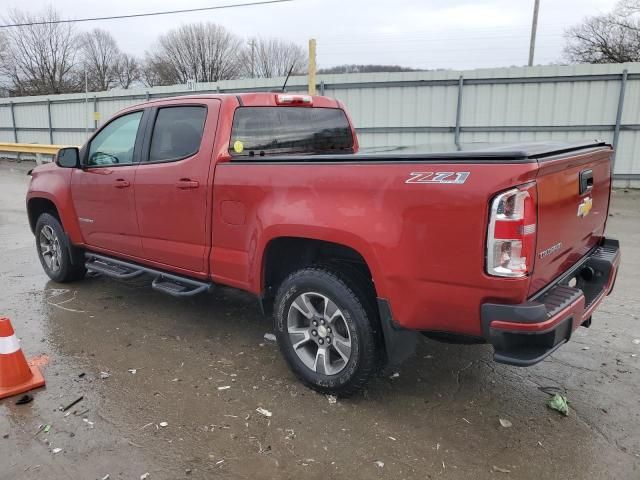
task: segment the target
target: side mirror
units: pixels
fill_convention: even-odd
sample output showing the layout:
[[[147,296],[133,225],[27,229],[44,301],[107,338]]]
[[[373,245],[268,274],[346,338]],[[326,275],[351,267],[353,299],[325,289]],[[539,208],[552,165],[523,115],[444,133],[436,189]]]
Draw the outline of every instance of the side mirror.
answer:
[[[80,165],[80,158],[79,149],[76,147],[66,147],[60,149],[57,154],[55,158],[55,162],[59,167],[66,168],[78,168]]]

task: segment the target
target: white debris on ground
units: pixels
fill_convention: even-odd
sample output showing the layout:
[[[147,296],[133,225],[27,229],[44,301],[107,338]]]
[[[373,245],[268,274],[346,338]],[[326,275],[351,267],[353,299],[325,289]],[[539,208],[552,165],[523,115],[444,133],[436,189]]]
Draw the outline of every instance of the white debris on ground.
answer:
[[[100,374],[100,378],[104,380],[105,379],[109,378],[111,375],[110,373],[105,371],[101,371]]]
[[[162,422],[160,422],[159,425],[160,427],[164,427],[163,428],[168,426],[168,422],[164,421]]]
[[[272,416],[272,412],[261,407],[259,407],[255,409],[257,412],[266,417],[270,417]]]
[[[331,404],[336,404],[337,402],[337,397],[334,395],[326,395],[327,399],[330,405]]]
[[[272,342],[276,342],[276,338],[274,334],[272,333],[265,333],[264,335],[264,339]]]
[[[385,462],[380,461],[376,461],[375,464],[378,468],[383,468],[385,464],[383,463]]]
[[[512,422],[506,419],[504,419],[500,418],[499,421],[501,426],[505,428],[513,427],[512,426]]]

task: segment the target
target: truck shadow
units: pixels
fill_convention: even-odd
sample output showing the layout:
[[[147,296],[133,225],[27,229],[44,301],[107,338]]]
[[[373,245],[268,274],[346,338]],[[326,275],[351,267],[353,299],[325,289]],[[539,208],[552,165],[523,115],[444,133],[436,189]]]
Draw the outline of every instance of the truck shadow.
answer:
[[[145,338],[178,338],[191,339],[189,347],[194,347],[203,339],[207,340],[206,349],[221,355],[230,355],[229,349],[235,346],[270,346],[259,351],[267,356],[266,360],[277,369],[280,376],[296,382],[274,344],[264,338],[265,333],[272,332],[271,319],[262,316],[256,297],[241,291],[224,287],[215,289],[212,293],[188,299],[173,298],[149,288],[149,280],[144,278],[134,281],[118,281],[97,276],[87,278],[82,283],[63,285],[47,282],[45,293],[46,304],[52,334],[57,338],[59,346],[64,347],[66,338],[80,339],[84,337],[88,344],[92,343],[87,332],[108,327],[134,331],[142,330]],[[420,338],[416,354],[399,367],[386,367],[371,383],[366,393],[353,399],[401,394],[427,396],[437,391],[439,395],[458,395],[463,391],[482,392],[509,376],[522,383],[522,370],[493,363],[491,346],[485,345],[456,345]],[[58,335],[68,329],[78,329],[65,336]]]

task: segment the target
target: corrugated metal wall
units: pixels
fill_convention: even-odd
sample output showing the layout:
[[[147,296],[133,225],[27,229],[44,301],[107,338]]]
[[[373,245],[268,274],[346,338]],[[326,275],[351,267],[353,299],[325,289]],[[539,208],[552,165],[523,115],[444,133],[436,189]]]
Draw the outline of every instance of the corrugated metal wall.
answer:
[[[431,146],[453,145],[456,138],[461,142],[503,142],[553,139],[564,140],[601,138],[613,143],[619,107],[623,106],[618,126],[619,138],[615,172],[619,180],[640,182],[640,63],[625,64],[528,67],[455,71],[322,75],[318,77],[320,93],[340,99],[346,104],[358,129],[362,147],[401,146],[420,146],[425,149]],[[121,108],[149,99],[188,93],[183,86],[172,86],[82,94],[0,99],[0,142],[81,144],[93,130]],[[197,85],[197,91],[230,93],[245,91],[270,90],[281,86],[284,78],[239,80]],[[305,91],[306,77],[294,77],[289,80],[288,92]],[[100,120],[94,121],[94,111],[99,112]],[[619,102],[624,93],[624,103]]]

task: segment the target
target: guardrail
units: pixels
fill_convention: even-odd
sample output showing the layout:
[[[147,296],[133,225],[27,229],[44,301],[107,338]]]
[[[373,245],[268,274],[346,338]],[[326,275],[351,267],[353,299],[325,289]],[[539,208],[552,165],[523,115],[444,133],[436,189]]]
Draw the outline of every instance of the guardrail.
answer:
[[[39,165],[46,162],[50,162],[60,149],[65,147],[65,145],[26,144],[22,143],[0,143],[0,157],[2,153],[13,153],[19,161],[21,158],[21,154],[26,154],[30,156],[35,156],[36,163]]]

